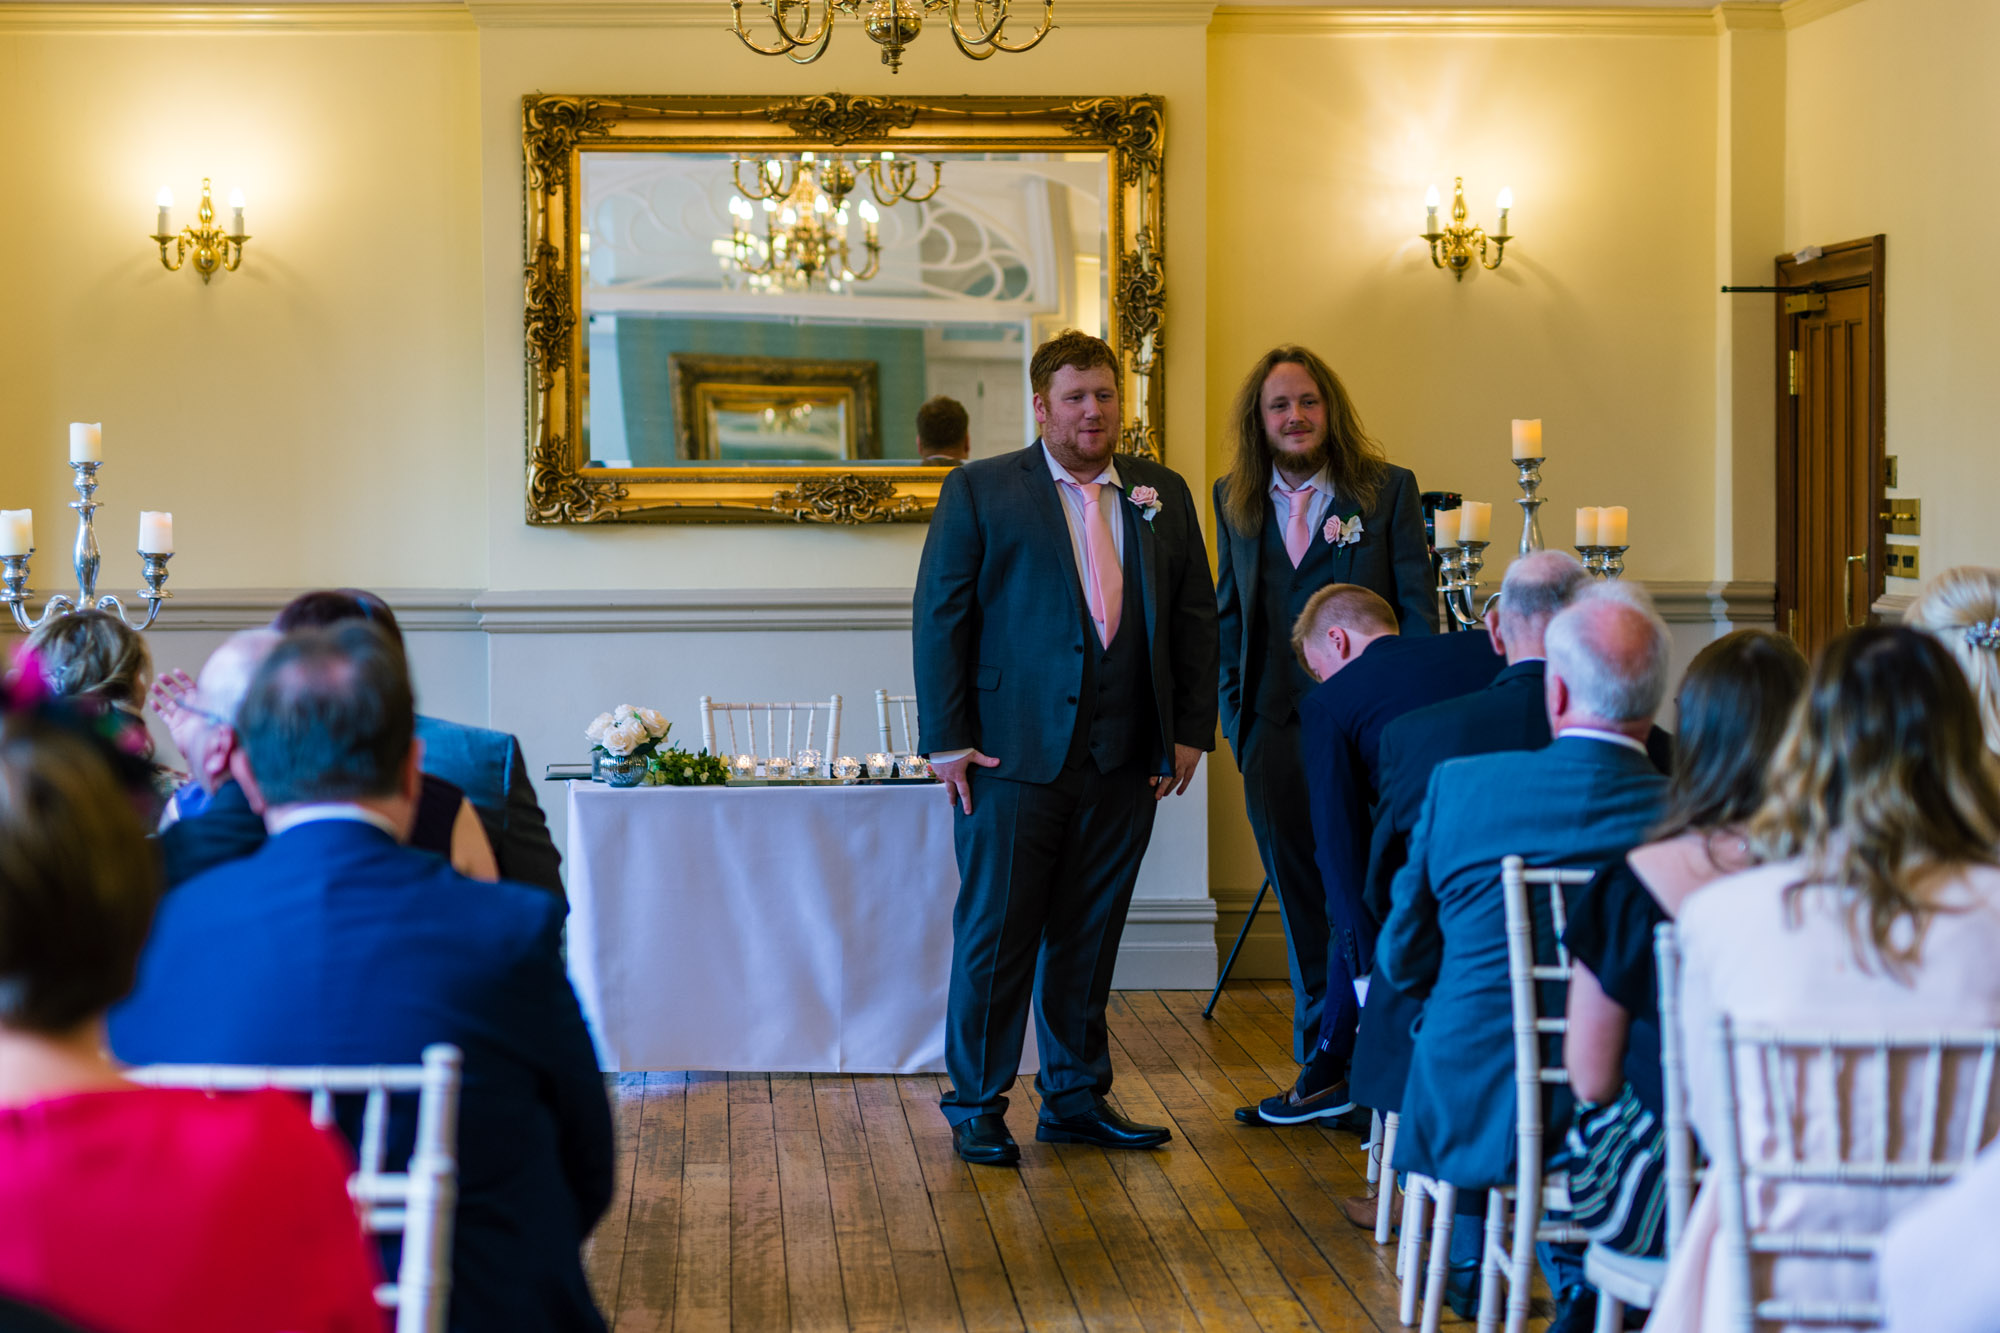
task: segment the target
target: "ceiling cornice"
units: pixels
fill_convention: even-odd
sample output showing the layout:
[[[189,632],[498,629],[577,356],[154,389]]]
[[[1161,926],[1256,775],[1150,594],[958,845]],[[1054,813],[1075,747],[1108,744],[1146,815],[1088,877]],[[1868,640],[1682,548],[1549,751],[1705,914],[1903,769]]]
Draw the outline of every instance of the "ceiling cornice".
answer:
[[[1534,6],[1530,7],[1481,7],[1425,9],[1405,6],[1296,8],[1224,6],[1217,11],[1211,31],[1218,34],[1301,35],[1582,35],[1705,36],[1714,34],[1716,20],[1710,7],[1643,8]]]
[[[377,3],[183,4],[167,3],[94,3],[89,0],[64,0],[60,3],[0,3],[0,31],[57,31],[97,33],[394,31],[471,31],[474,22],[462,0]]]

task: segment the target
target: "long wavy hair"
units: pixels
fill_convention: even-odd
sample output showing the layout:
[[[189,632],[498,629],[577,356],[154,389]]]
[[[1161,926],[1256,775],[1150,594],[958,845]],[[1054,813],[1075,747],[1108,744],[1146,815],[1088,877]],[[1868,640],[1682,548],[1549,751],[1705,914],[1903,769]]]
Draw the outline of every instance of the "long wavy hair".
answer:
[[[1814,667],[1809,686],[1773,759],[1766,799],[1747,830],[1754,850],[1766,860],[1801,858],[1802,878],[1787,889],[1793,913],[1808,886],[1830,886],[1847,894],[1848,923],[1860,962],[1871,952],[1894,974],[1904,977],[1919,957],[1925,928],[1941,908],[1937,897],[1944,881],[1965,865],[2000,865],[2000,790],[1996,789],[1970,687],[1951,655],[1930,636],[1904,627],[1863,627],[1829,642]],[[1906,921],[1913,927],[1900,943],[1897,928]]]
[[[1905,623],[1932,635],[1950,651],[1965,673],[1977,700],[1987,749],[2000,756],[2000,569],[1961,565],[1944,571],[1926,583],[1905,613]]]
[[[1366,431],[1352,400],[1337,374],[1317,354],[1299,345],[1280,345],[1261,357],[1242,382],[1232,408],[1234,451],[1222,502],[1227,520],[1238,532],[1253,535],[1261,531],[1272,462],[1271,450],[1263,429],[1260,394],[1266,379],[1279,364],[1299,365],[1317,384],[1328,413],[1327,434],[1328,470],[1337,493],[1355,502],[1364,513],[1373,507],[1385,474],[1386,458],[1380,446]]]
[[[1691,661],[1676,698],[1677,736],[1666,812],[1651,838],[1661,841],[1692,830],[1710,832],[1743,822],[1757,812],[1764,794],[1766,772],[1806,684],[1809,668],[1805,657],[1789,637],[1764,629],[1743,629],[1725,635],[1706,646]]]

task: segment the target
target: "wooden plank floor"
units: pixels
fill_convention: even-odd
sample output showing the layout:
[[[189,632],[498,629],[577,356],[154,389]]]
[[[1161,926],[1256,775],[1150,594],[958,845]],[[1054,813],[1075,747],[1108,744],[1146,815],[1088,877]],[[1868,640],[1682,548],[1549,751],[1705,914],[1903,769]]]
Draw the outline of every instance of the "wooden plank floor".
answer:
[[[1030,1080],[1018,1084],[1009,1120],[1024,1153],[1020,1170],[970,1167],[957,1160],[938,1104],[938,1077],[662,1073],[609,1075],[616,1118],[617,1194],[585,1251],[591,1287],[615,1333],[819,1330],[1073,1330],[1077,1333],[1322,1330],[1341,1333],[1399,1330],[1392,1254],[1337,1213],[1339,1196],[1364,1193],[1365,1152],[1358,1136],[1320,1127],[1254,1130],[1235,1123],[1232,1110],[1291,1082],[1289,991],[1281,982],[1232,981],[1209,1021],[1202,1018],[1203,992],[1115,992],[1110,1008],[1117,1101],[1133,1119],[1172,1126],[1174,1142],[1159,1151],[1120,1152],[1034,1142],[1035,1098]]]

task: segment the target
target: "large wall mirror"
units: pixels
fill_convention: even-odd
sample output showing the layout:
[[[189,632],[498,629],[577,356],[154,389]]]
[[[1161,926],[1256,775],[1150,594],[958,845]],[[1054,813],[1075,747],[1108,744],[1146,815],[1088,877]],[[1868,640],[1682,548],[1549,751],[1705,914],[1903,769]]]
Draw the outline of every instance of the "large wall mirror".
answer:
[[[948,468],[925,465],[915,426],[918,406],[942,394],[967,407],[973,458],[1017,449],[1034,436],[1027,358],[1057,328],[1078,327],[1107,338],[1124,361],[1124,450],[1163,456],[1162,116],[1160,98],[874,98],[834,94],[810,98],[529,96],[523,100],[526,182],[527,517],[531,523],[791,521],[849,523],[925,520]]]

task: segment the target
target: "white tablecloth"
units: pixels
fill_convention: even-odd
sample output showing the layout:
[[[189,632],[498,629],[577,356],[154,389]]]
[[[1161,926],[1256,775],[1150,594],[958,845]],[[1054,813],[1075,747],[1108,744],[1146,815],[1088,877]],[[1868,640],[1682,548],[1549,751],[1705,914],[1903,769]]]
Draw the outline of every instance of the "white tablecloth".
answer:
[[[906,1073],[942,1071],[953,909],[958,889],[950,808],[939,786],[612,789],[600,784],[571,782],[568,797],[568,965],[606,1069]],[[1022,1070],[1036,1069],[1031,1023]]]

